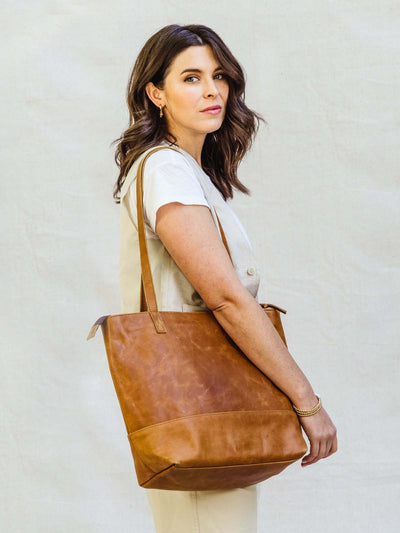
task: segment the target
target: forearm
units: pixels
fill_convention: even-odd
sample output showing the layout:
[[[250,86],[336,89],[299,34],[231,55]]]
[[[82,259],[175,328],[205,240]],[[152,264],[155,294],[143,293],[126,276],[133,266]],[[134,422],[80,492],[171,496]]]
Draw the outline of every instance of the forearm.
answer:
[[[294,404],[301,408],[312,408],[315,404],[316,398],[310,383],[288,350],[277,331],[263,309],[246,289],[237,297],[225,302],[213,311],[215,317],[221,326],[248,358],[287,395]]]

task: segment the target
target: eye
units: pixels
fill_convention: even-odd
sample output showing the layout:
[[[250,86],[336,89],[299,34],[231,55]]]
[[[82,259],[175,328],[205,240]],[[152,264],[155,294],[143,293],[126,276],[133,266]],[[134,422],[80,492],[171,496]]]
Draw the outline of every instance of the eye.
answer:
[[[221,73],[216,74],[215,77],[220,77],[217,79],[224,79],[226,78],[225,74],[221,72]],[[193,79],[197,79],[197,76],[191,75],[193,76],[189,76],[184,79],[184,82],[186,82]]]

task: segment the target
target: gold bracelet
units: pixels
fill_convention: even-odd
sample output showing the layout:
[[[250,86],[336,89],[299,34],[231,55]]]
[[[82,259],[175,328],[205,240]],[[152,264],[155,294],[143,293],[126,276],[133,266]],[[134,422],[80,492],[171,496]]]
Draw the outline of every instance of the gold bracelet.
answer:
[[[321,398],[317,395],[315,396],[319,399],[317,405],[313,408],[309,410],[303,410],[299,409],[293,405],[293,409],[294,409],[298,416],[303,416],[301,417],[307,416],[311,416],[318,412],[321,409],[322,405]]]

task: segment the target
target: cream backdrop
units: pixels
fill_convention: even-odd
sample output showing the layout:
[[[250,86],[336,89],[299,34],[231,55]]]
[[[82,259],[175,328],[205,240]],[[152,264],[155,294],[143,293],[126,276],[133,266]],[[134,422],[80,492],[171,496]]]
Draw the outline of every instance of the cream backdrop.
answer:
[[[399,522],[399,275],[399,3],[394,0],[299,0],[194,2],[82,1],[2,1],[2,195],[2,322],[1,531],[8,533],[151,533],[154,529],[144,490],[137,485],[125,429],[109,373],[100,330],[90,342],[85,341],[90,327],[99,316],[120,312],[118,279],[119,211],[111,196],[117,174],[112,143],[126,127],[128,114],[124,98],[128,76],[139,49],[150,35],[166,24],[203,23],[217,30],[247,71],[247,105],[263,114],[267,121],[240,168],[240,178],[253,190],[250,198],[238,193],[231,204],[247,230],[264,268],[259,301],[273,302],[287,309],[284,321],[289,347],[322,399],[338,429],[339,451],[334,456],[302,470],[299,464],[262,484],[259,514],[260,532],[398,532]]]

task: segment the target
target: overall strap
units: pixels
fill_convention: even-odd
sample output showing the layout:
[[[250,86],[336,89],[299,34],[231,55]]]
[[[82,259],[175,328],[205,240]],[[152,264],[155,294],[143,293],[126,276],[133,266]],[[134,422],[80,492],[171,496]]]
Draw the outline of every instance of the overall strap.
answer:
[[[137,221],[141,269],[141,311],[143,305],[149,313],[152,319],[157,332],[162,333],[166,332],[166,328],[161,315],[158,309],[152,274],[150,266],[145,229],[143,207],[143,173],[144,165],[147,159],[151,154],[163,149],[171,149],[179,153],[180,151],[172,147],[164,146],[166,147],[158,147],[151,150],[143,157],[139,164],[137,172],[136,189],[137,217]],[[224,232],[217,213],[214,211],[217,219],[222,240],[232,262],[231,256]]]

